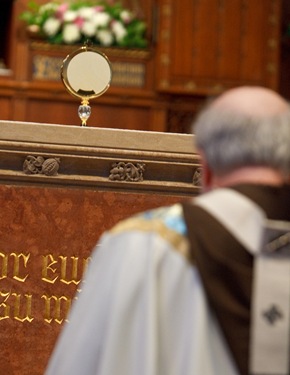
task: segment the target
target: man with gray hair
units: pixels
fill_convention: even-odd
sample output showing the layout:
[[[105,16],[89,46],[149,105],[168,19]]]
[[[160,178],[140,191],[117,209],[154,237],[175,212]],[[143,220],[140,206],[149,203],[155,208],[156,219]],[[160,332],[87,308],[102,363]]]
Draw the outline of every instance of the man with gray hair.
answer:
[[[102,236],[98,249],[94,254],[79,297],[72,308],[68,324],[64,327],[46,371],[46,375],[234,375],[262,374],[283,375],[289,374],[290,269],[289,262],[290,220],[289,198],[290,152],[290,106],[276,93],[263,87],[241,87],[229,90],[211,102],[198,116],[194,125],[195,136],[202,163],[203,194],[185,203],[146,212],[123,221]]]

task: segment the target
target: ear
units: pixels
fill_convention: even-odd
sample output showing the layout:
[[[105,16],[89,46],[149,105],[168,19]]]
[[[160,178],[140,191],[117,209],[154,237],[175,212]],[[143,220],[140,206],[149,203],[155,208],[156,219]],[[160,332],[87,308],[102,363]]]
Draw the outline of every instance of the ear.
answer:
[[[208,164],[204,154],[203,152],[199,152],[199,153],[201,157],[202,175],[202,187],[203,193],[212,189],[213,179],[213,175],[211,170]]]

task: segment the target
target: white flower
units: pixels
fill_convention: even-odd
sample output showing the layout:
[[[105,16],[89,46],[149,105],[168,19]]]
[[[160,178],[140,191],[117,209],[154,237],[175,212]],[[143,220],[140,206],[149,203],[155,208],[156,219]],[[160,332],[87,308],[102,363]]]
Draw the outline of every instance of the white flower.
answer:
[[[116,40],[119,42],[121,42],[127,34],[127,31],[122,23],[118,21],[114,21],[112,24],[112,30],[116,37]]]
[[[142,35],[145,23],[138,19],[135,13],[123,6],[121,0],[117,7],[114,0],[31,0],[31,4],[27,6],[32,11],[23,12],[23,19],[26,19],[27,26],[35,30],[36,26],[40,28],[35,32],[44,35],[49,42],[68,44],[72,44],[80,42],[84,39],[93,39],[105,46],[116,45],[124,47],[125,45],[133,47],[139,40],[133,36],[130,40],[130,33],[133,33],[135,26],[137,35],[144,40],[144,46],[147,42]],[[42,2],[38,7],[32,4]],[[133,20],[135,23],[131,24]]]
[[[64,22],[72,22],[77,18],[78,14],[76,11],[70,10],[66,10],[68,11],[64,12],[63,19]]]
[[[49,11],[53,12],[57,10],[58,6],[58,4],[52,3],[46,3],[48,4],[43,4],[45,5],[40,6],[39,10],[39,14],[42,14],[48,11],[51,12]]]
[[[96,29],[95,24],[91,21],[85,21],[82,26],[81,30],[84,35],[88,37],[91,37],[95,35]]]
[[[78,15],[82,18],[86,20],[90,20],[96,12],[95,8],[89,7],[83,7],[78,10]]]
[[[81,37],[81,35],[80,30],[78,26],[74,24],[65,24],[63,28],[63,38],[64,42],[68,44],[72,44],[78,41]]]
[[[61,26],[61,22],[60,20],[53,17],[49,17],[45,22],[43,26],[43,30],[45,34],[51,37],[52,36],[56,35],[59,30]]]
[[[121,20],[125,23],[129,23],[133,18],[133,16],[131,12],[127,10],[123,10],[122,12],[121,10],[120,16]]]
[[[96,38],[100,41],[101,45],[106,46],[108,46],[107,47],[112,45],[114,41],[114,37],[110,30],[99,30],[96,35]]]
[[[92,16],[92,20],[97,28],[100,27],[106,27],[110,21],[111,19],[110,15],[104,12],[97,12]]]

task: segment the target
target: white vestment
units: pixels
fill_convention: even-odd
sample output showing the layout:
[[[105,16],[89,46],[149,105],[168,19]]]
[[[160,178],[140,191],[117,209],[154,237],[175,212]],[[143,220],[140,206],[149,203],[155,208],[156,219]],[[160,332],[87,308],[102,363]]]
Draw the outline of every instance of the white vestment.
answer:
[[[45,374],[50,375],[237,375],[238,373],[218,324],[209,308],[198,270],[188,260],[189,245],[186,237],[181,205],[177,204],[168,208],[158,209],[124,221],[102,236],[100,243],[95,251],[77,301],[72,308],[69,320],[61,334]],[[246,199],[244,207],[242,201],[235,212],[230,211],[230,225],[233,229],[238,228],[239,236],[244,239],[254,232],[248,225],[249,217],[262,217],[260,210]],[[217,205],[217,214],[219,202],[224,198],[225,188],[194,199],[196,203],[206,208],[208,202],[210,207]],[[227,225],[227,215],[223,213],[222,224]],[[260,232],[256,230],[255,235],[259,236]],[[251,238],[250,247],[255,239]],[[235,199],[235,195],[226,199]]]

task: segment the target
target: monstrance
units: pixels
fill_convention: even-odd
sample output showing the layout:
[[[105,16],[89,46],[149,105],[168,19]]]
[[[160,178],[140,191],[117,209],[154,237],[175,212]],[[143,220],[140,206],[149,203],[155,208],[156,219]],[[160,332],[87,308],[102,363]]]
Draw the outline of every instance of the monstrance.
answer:
[[[85,45],[71,53],[64,59],[61,68],[61,78],[64,85],[70,94],[82,100],[78,110],[78,114],[81,120],[82,126],[86,126],[87,121],[91,114],[91,108],[89,104],[90,100],[100,96],[109,88],[111,82],[112,74],[111,66],[107,56],[88,44]]]

